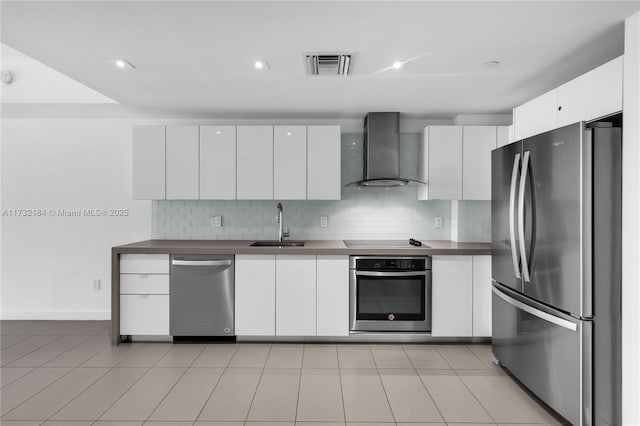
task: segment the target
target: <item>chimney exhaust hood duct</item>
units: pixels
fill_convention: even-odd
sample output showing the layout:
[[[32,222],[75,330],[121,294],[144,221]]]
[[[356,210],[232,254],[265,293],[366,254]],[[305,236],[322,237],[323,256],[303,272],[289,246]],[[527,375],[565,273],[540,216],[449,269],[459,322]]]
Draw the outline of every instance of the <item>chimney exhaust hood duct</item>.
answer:
[[[400,134],[399,127],[399,112],[370,112],[365,116],[364,123],[364,167],[362,180],[347,184],[368,187],[382,187],[415,186],[423,184],[425,182],[399,177],[399,138]]]

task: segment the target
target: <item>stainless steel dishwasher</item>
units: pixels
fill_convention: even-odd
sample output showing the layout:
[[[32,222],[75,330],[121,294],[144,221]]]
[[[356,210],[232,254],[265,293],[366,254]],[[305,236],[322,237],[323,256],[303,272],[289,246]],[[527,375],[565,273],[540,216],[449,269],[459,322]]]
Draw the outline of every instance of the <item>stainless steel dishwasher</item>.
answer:
[[[234,336],[234,255],[172,255],[170,267],[170,332],[173,337],[188,336]]]

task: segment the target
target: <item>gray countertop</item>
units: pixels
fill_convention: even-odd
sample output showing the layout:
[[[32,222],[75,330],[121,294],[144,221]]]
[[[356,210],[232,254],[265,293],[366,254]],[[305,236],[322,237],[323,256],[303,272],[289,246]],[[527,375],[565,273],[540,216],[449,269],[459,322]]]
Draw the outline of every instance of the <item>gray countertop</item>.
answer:
[[[394,256],[411,255],[491,255],[491,243],[462,243],[445,240],[422,240],[423,244],[430,247],[398,248],[369,248],[347,247],[343,240],[306,240],[304,247],[253,247],[249,246],[256,240],[146,240],[118,246],[112,248],[111,324],[112,328],[112,344],[117,345],[121,342],[120,329],[120,255],[133,253],[146,254],[283,254],[294,255],[298,254],[325,255],[389,255]]]
[[[430,247],[384,248],[370,248],[346,247],[342,240],[306,240],[304,247],[249,247],[256,240],[145,240],[112,248],[112,254],[138,253],[157,254],[286,254],[293,255],[297,254],[338,255],[485,255],[491,254],[491,243],[467,243],[444,240],[421,240]]]

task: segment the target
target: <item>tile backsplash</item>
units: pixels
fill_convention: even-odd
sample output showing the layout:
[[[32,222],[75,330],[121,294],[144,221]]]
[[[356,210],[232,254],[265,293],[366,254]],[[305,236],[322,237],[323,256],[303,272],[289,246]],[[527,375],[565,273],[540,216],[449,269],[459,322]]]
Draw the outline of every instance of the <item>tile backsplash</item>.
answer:
[[[335,201],[282,201],[284,216],[284,227],[290,229],[290,239],[403,239],[411,237],[426,239],[451,239],[451,203],[447,201],[417,201],[415,187],[383,188],[362,188],[343,185],[362,179],[363,143],[363,133],[343,133],[341,138],[342,150],[342,199]],[[277,239],[276,206],[279,200],[244,201],[228,200],[222,201],[152,201],[152,239]],[[490,210],[474,203],[491,204],[487,202],[460,202],[464,208],[458,207],[458,219],[457,223],[458,241],[490,241]],[[417,178],[419,134],[408,133],[400,136],[400,173],[402,177]],[[210,216],[222,216],[222,227],[210,227]],[[437,215],[443,218],[443,228],[434,228],[434,219]],[[320,228],[320,216],[328,216],[328,227]]]

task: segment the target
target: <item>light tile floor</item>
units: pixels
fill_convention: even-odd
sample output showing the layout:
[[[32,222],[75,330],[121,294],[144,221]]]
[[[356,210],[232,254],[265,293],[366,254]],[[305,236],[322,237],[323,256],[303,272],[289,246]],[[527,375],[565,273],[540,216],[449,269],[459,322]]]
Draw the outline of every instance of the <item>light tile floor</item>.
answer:
[[[408,423],[412,425],[537,424],[559,424],[558,420],[500,369],[491,363],[490,345],[450,345],[278,344],[192,344],[138,343],[110,346],[108,321],[1,321],[0,379],[1,425],[6,426],[56,425],[63,426],[101,425],[106,426],[185,426],[189,425],[214,426],[390,426]]]

